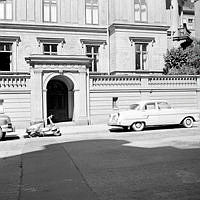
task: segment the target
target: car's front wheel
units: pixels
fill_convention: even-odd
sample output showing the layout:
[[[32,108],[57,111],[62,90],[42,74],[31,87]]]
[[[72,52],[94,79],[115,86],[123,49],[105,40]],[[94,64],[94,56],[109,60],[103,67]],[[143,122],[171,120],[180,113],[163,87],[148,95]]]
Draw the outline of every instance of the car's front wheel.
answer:
[[[142,131],[143,130],[145,126],[144,122],[136,122],[132,124],[131,128],[135,131]]]
[[[183,120],[182,125],[187,128],[191,128],[193,126],[193,122],[194,122],[192,118],[191,117],[187,117]]]

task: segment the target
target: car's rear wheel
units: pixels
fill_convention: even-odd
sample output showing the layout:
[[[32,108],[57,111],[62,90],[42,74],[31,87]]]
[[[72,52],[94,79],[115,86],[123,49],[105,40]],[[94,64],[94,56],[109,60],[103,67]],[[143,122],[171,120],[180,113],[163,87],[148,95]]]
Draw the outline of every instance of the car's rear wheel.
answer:
[[[2,131],[1,127],[0,130],[0,141],[3,140],[4,140],[6,133]]]
[[[191,128],[193,126],[193,122],[194,122],[192,118],[191,117],[187,117],[183,120],[182,125],[187,128]]]
[[[143,130],[145,126],[144,122],[136,122],[132,124],[131,128],[135,131],[142,131]]]

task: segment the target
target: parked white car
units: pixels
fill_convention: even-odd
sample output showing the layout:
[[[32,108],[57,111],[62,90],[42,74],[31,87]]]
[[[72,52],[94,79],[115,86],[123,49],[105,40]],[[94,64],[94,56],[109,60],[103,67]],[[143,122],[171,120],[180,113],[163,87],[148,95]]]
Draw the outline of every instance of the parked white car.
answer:
[[[137,103],[131,105],[129,110],[125,111],[118,112],[110,115],[108,125],[113,126],[123,127],[124,129],[128,129],[129,127],[134,130],[137,131],[142,131],[145,127],[150,126],[168,125],[173,124],[182,124],[184,127],[189,128],[193,126],[193,122],[199,121],[200,119],[200,112],[196,109],[178,109],[173,108],[169,105],[167,101],[161,100],[151,100],[149,101],[141,101]]]

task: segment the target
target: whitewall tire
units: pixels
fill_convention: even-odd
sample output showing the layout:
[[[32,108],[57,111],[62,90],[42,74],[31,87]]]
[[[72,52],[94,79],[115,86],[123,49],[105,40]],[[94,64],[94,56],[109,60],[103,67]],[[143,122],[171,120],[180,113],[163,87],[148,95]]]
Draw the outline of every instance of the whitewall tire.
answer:
[[[132,124],[132,129],[135,131],[142,131],[143,130],[145,126],[144,122],[136,122]]]
[[[194,122],[192,118],[191,117],[187,117],[183,120],[182,125],[186,128],[191,128],[193,126],[193,122]]]

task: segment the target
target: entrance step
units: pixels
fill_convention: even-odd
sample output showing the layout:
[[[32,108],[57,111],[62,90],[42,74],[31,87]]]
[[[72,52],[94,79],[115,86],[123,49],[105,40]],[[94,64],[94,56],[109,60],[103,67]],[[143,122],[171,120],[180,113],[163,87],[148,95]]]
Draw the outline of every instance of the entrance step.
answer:
[[[70,126],[74,126],[77,124],[75,122],[71,121],[67,122],[63,122],[55,123],[58,127],[63,127]]]

